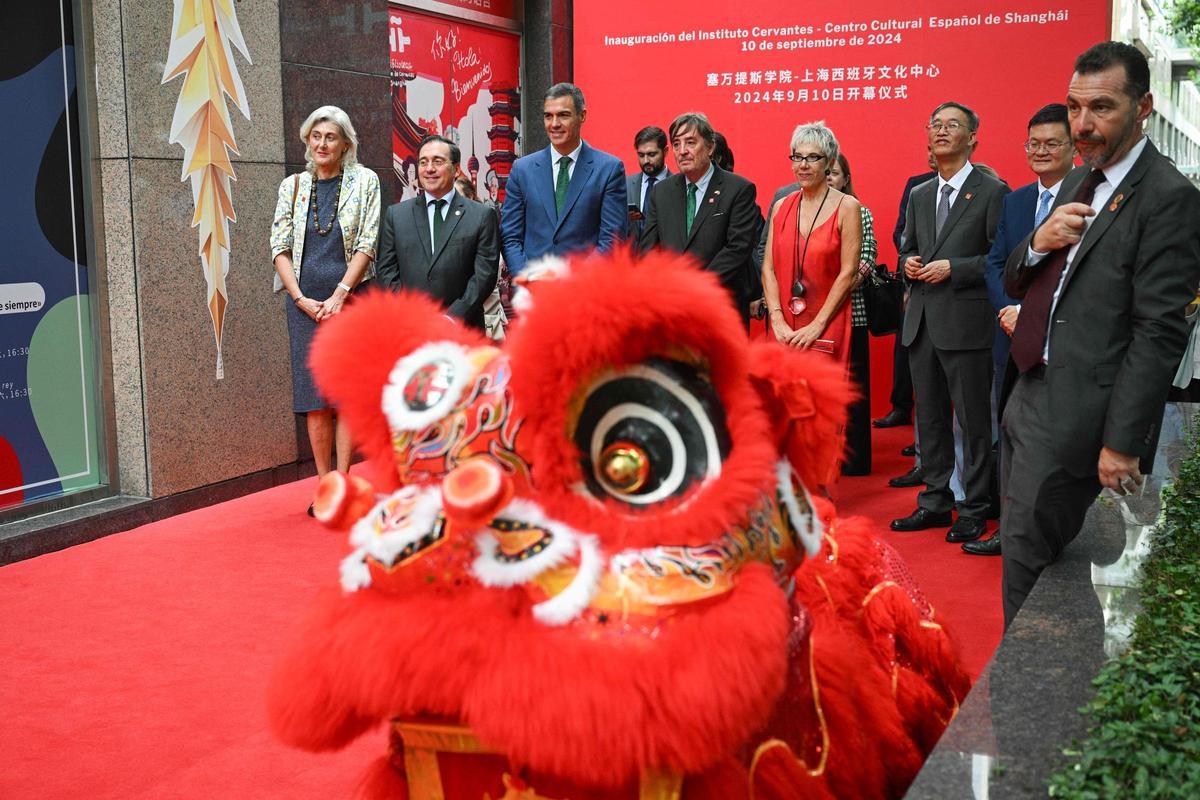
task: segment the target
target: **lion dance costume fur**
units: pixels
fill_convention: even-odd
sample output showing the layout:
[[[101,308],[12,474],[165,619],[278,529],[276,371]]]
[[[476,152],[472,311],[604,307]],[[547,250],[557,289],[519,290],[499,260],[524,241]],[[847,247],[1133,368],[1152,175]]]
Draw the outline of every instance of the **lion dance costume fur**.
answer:
[[[375,480],[332,474],[319,487],[317,517],[348,534],[352,550],[341,564],[340,583],[317,598],[273,678],[269,701],[273,729],[289,744],[313,750],[337,749],[382,721],[390,724],[391,752],[368,770],[359,788],[365,797],[587,800],[708,800],[900,797],[968,688],[950,643],[895,551],[872,536],[865,521],[836,517],[830,504],[809,495],[837,467],[848,390],[842,373],[822,356],[748,340],[721,286],[679,258],[615,255],[549,269],[554,279],[529,282],[526,309],[502,349],[445,317],[431,301],[417,295],[370,294],[322,328],[311,357],[318,383],[353,431]]]

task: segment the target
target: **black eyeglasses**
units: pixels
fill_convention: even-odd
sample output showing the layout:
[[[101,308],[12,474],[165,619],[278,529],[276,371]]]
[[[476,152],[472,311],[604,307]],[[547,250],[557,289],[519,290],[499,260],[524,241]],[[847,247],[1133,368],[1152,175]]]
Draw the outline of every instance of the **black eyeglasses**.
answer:
[[[810,164],[814,164],[824,160],[826,156],[818,154],[803,155],[793,152],[787,157],[794,163],[798,163],[802,162]]]

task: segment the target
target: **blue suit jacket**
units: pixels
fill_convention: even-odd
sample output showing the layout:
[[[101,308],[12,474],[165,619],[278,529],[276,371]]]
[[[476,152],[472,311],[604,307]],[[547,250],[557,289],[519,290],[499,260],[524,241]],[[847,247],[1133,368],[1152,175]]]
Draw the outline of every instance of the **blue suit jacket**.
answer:
[[[595,249],[605,253],[626,236],[628,224],[627,197],[624,166],[616,157],[593,148],[584,142],[572,174],[562,216],[556,212],[553,169],[549,147],[515,160],[506,185],[506,195],[501,214],[502,251],[510,272],[515,276],[523,270],[527,262],[548,255],[562,255]]]
[[[1005,265],[1009,256],[1033,230],[1036,207],[1039,194],[1039,183],[1035,182],[1018,188],[1005,196],[994,242],[987,258],[985,273],[989,299],[997,313],[1001,308],[1019,303],[1006,293],[1003,285]],[[993,351],[994,363],[1001,364],[1007,361],[1011,342],[1010,338],[998,326]]]

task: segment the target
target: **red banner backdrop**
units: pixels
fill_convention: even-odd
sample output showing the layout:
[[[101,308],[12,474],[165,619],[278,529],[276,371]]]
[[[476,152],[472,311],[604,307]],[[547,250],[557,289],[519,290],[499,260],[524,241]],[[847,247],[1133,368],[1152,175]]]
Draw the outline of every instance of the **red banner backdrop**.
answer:
[[[517,35],[392,7],[389,26],[393,111],[393,166],[403,185],[397,202],[417,194],[416,163],[418,144],[426,134],[438,133],[456,142],[462,150],[461,172],[475,183],[480,200],[502,202],[504,185],[512,163],[520,152],[519,91],[520,41]]]
[[[990,165],[1014,188],[1033,180],[1022,151],[1028,118],[1044,104],[1063,101],[1074,58],[1089,46],[1108,37],[1109,6],[1106,0],[1062,0],[1058,5],[1026,0],[920,0],[908,4],[871,0],[836,8],[839,3],[765,1],[732,3],[698,0],[687,6],[638,0],[576,0],[574,7],[574,73],[590,107],[583,135],[592,144],[625,159],[627,170],[637,170],[632,136],[645,124],[665,128],[677,113],[702,110],[727,138],[736,156],[736,171],[756,183],[761,206],[791,177],[787,156],[791,133],[797,124],[822,119],[833,130],[851,164],[855,193],[874,214],[880,262],[896,265],[891,239],[901,191],[909,176],[927,171],[925,123],[934,106],[949,99],[964,103],[980,114],[979,146],[972,160]],[[872,351],[875,411],[887,410],[891,337],[876,341]]]

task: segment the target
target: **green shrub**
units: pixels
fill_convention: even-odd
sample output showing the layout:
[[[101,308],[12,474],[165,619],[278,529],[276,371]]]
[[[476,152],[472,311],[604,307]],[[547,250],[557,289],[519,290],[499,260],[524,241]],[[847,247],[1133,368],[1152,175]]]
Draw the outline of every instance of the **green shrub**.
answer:
[[[1093,682],[1098,693],[1081,711],[1090,719],[1086,740],[1065,751],[1069,764],[1048,780],[1051,796],[1083,800],[1117,798],[1200,798],[1200,456],[1193,441],[1193,452],[1182,464],[1175,483],[1163,491],[1163,512],[1140,576],[1138,590],[1142,610],[1137,617],[1128,652],[1105,665]]]

